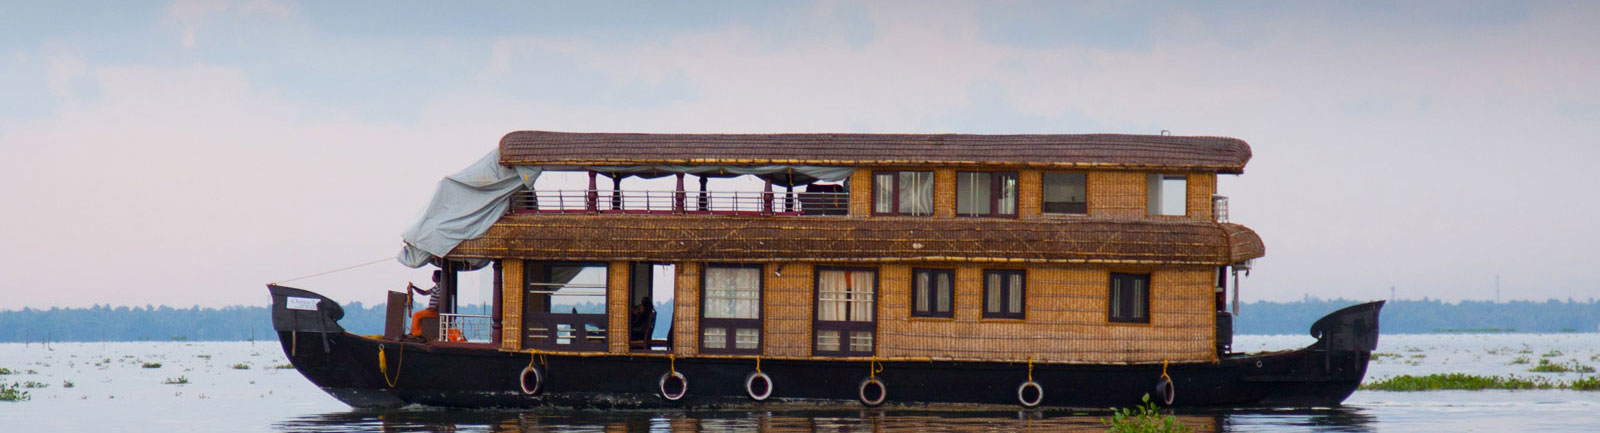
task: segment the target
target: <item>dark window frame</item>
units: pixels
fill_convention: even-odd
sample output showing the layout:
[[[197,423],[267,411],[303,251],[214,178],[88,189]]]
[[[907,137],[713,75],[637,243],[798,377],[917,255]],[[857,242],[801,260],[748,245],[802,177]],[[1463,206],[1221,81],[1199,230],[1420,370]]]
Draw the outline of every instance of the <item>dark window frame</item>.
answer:
[[[982,318],[989,319],[1025,319],[1027,308],[1027,278],[1026,271],[1021,269],[984,269],[982,275]],[[1002,275],[1001,281],[1000,298],[1001,304],[998,312],[990,312],[989,304],[990,276],[996,274]],[[1008,301],[1013,291],[1021,292],[1019,297],[1021,301],[1020,311],[1009,311]],[[1022,277],[1018,279],[1020,287],[1011,287],[1009,283],[1013,274]]]
[[[1089,207],[1088,203],[1089,199],[1089,177],[1087,172],[1077,171],[1047,171],[1041,173],[1040,178],[1040,210],[1041,214],[1050,215],[1057,215],[1080,216],[1088,215],[1089,211]],[[1070,210],[1065,212],[1049,211],[1050,203],[1047,199],[1046,190],[1047,185],[1046,178],[1053,174],[1074,174],[1082,176],[1084,193],[1083,200],[1081,203],[1064,202],[1058,202],[1069,206],[1078,205],[1082,206],[1081,212],[1074,212]]]
[[[935,172],[930,170],[873,170],[871,174],[871,183],[870,187],[871,193],[871,216],[904,216],[925,217],[932,216],[935,212],[931,206],[928,214],[915,214],[902,212],[900,207],[902,188],[900,181],[900,174],[908,172],[919,173],[926,173],[934,181],[935,186],[929,199],[930,204],[934,203],[937,195],[937,182]],[[893,198],[890,203],[891,212],[880,212],[876,206],[878,198],[878,176],[888,174],[892,179],[891,194]]]
[[[611,314],[609,302],[612,296],[610,276],[611,268],[609,262],[601,261],[561,260],[523,260],[522,303],[522,322],[519,326],[522,334],[520,345],[525,349],[567,350],[592,352],[608,350],[613,329],[609,326]],[[528,311],[531,306],[528,291],[537,289],[529,284],[544,284],[537,281],[548,282],[552,280],[553,267],[597,267],[602,269],[605,275],[605,287],[601,301],[602,313],[574,313],[552,311],[555,306],[553,294],[548,294],[549,298],[545,302],[544,311]],[[554,320],[568,322],[562,317],[594,317],[598,327],[605,332],[606,337],[601,343],[592,343],[586,339],[587,329],[577,333],[581,336],[576,343],[556,344],[554,337],[539,341],[529,335],[535,324],[547,324]],[[537,267],[532,264],[537,264],[538,279],[529,278]]]
[[[1148,273],[1123,273],[1111,272],[1108,280],[1107,313],[1107,320],[1111,323],[1150,324],[1151,320],[1150,301],[1152,290],[1152,275]],[[1119,280],[1128,282],[1143,281],[1143,288],[1142,298],[1133,286],[1125,287],[1127,291],[1133,292],[1119,298],[1117,293]],[[1143,317],[1133,315],[1132,307],[1142,302]],[[1130,310],[1125,314],[1115,314],[1120,311],[1122,307],[1126,307]],[[1120,298],[1123,302],[1117,302]]]
[[[928,318],[954,318],[955,302],[954,295],[956,282],[954,269],[942,268],[913,268],[911,275],[911,293],[910,316]],[[930,287],[929,312],[920,312],[916,309],[920,299],[917,294],[917,276],[922,273],[930,273]],[[950,291],[942,295],[948,300],[949,310],[941,312],[937,310],[939,296],[937,283],[937,276],[942,274],[949,278],[950,286]]]
[[[813,356],[874,356],[879,343],[878,322],[878,312],[881,296],[881,275],[878,268],[862,267],[838,267],[818,266],[813,269],[813,296],[811,346]],[[873,294],[870,320],[865,322],[843,321],[824,321],[818,319],[820,303],[820,274],[825,271],[868,272],[873,273]],[[840,331],[840,350],[836,351],[819,350],[817,342],[817,333],[822,330]],[[851,333],[868,332],[873,336],[873,349],[864,352],[849,350]],[[847,305],[846,312],[847,317],[850,310]]]
[[[1021,191],[1020,178],[1018,172],[1012,171],[957,171],[955,179],[956,184],[955,197],[955,213],[956,217],[977,218],[1018,218],[1020,201],[1019,197]],[[989,214],[964,214],[959,211],[962,198],[959,185],[962,174],[969,174],[985,173],[990,174],[990,183]],[[1017,187],[1011,197],[1012,203],[1012,212],[1008,214],[999,212],[1001,200],[1002,178],[1010,178]]]
[[[763,354],[766,340],[764,325],[764,301],[765,283],[764,266],[760,264],[718,263],[706,263],[699,271],[699,296],[698,315],[699,325],[696,329],[700,353],[717,354]],[[758,274],[757,297],[757,319],[705,318],[705,307],[707,287],[705,283],[707,271],[712,268],[733,268],[756,269]],[[754,328],[758,330],[758,343],[756,349],[738,349],[736,345],[738,328]],[[729,330],[725,336],[725,347],[720,349],[706,347],[704,330],[708,327],[719,327]]]

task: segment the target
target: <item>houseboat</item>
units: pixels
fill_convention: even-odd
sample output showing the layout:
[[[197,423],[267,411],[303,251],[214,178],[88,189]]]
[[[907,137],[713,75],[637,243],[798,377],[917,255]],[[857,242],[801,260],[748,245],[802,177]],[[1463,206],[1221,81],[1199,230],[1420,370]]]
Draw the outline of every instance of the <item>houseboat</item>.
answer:
[[[871,406],[976,408],[1130,406],[1144,398],[1175,407],[1321,407],[1338,405],[1358,387],[1377,342],[1379,302],[1351,306],[1323,317],[1309,328],[1316,342],[1299,350],[1244,354],[1230,347],[1240,279],[1266,251],[1256,232],[1228,220],[1226,197],[1217,194],[1218,175],[1241,175],[1252,150],[1235,138],[1158,135],[782,134],[658,134],[521,131],[505,134],[496,150],[469,168],[443,179],[424,214],[404,233],[398,260],[412,267],[437,267],[436,315],[413,319],[410,292],[390,292],[384,335],[358,336],[342,329],[339,303],[307,290],[271,284],[274,327],[292,364],[313,383],[350,406],[765,409]],[[492,304],[485,315],[458,311],[462,272],[488,273]]]

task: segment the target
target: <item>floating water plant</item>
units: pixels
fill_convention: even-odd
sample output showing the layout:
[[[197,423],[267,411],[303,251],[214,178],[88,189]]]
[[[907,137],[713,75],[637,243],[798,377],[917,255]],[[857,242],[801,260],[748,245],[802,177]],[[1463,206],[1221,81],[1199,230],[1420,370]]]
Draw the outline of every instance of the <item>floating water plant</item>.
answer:
[[[1482,376],[1459,373],[1449,373],[1447,374],[1432,374],[1424,376],[1403,375],[1386,378],[1375,382],[1362,384],[1360,389],[1382,391],[1415,391],[1460,390],[1509,389],[1556,389],[1558,385],[1542,379],[1533,380],[1515,377]]]
[[[142,364],[142,368],[152,369],[157,368],[161,368],[163,364],[156,362],[147,362]]]
[[[291,364],[282,364],[274,367],[276,369],[292,369],[295,367]]]
[[[1564,355],[1561,351],[1556,349],[1552,349],[1552,350],[1541,355],[1541,357],[1546,358],[1558,357]]]
[[[248,364],[244,363],[239,363],[231,366],[231,368],[238,370],[247,370],[250,368]]]
[[[1119,433],[1191,432],[1190,428],[1181,422],[1174,416],[1161,413],[1150,400],[1149,393],[1142,396],[1143,404],[1130,408],[1115,409],[1110,418],[1101,418],[1101,423],[1106,427],[1108,432]]]
[[[2,367],[0,367],[0,375],[8,375],[15,374],[12,370]]]
[[[1513,359],[1510,363],[1511,365],[1526,364],[1530,364],[1530,359],[1526,356],[1520,356]]]
[[[162,381],[163,384],[176,384],[180,385],[189,383],[189,380],[184,376],[180,376],[176,378],[168,378]]]
[[[21,391],[18,384],[6,384],[0,383],[0,401],[9,401],[13,402],[18,401],[24,401],[30,399],[29,393],[25,391]]]
[[[1568,388],[1570,389],[1582,391],[1600,391],[1600,377],[1589,376],[1589,377],[1580,378],[1567,383]]]
[[[1576,360],[1569,363],[1552,363],[1547,359],[1541,359],[1539,364],[1530,369],[1530,372],[1545,373],[1591,373],[1595,372],[1595,368],[1590,366],[1579,364]]]
[[[1371,354],[1371,361],[1381,361],[1387,358],[1398,358],[1402,357],[1398,354],[1394,353],[1379,352],[1375,352]]]
[[[75,387],[75,383],[69,380],[64,380],[62,386],[62,388],[71,388]]]
[[[37,389],[48,388],[49,384],[33,381],[26,381],[21,383],[21,387],[28,389]]]

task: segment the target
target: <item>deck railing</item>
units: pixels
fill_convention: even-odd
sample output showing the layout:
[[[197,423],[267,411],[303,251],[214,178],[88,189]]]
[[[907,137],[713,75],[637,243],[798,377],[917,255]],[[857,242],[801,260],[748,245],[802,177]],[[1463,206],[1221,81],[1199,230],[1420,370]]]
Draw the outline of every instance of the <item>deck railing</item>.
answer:
[[[523,317],[525,330],[524,343],[525,347],[544,349],[579,351],[607,351],[608,319],[607,314],[532,313]]]
[[[440,326],[439,335],[441,340],[448,341],[460,341],[476,343],[492,343],[490,330],[492,321],[491,316],[483,315],[459,314],[440,314]],[[454,340],[458,338],[462,340]]]
[[[522,191],[513,194],[511,204],[512,213],[600,213],[655,214],[776,215],[785,216],[844,215],[848,213],[849,194],[844,192],[790,192],[706,191],[556,190]]]
[[[1221,195],[1212,194],[1212,210],[1214,221],[1225,223],[1229,221],[1228,197]]]

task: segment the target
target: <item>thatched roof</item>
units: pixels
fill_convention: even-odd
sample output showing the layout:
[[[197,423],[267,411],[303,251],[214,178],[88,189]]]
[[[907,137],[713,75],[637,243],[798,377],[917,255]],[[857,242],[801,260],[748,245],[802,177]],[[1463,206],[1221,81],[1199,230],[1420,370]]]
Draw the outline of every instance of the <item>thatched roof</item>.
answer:
[[[515,258],[541,260],[730,261],[738,262],[812,261],[873,263],[934,261],[1178,265],[1225,265],[1264,255],[1261,241],[1253,231],[1239,225],[1187,220],[1081,218],[1056,220],[807,217],[801,218],[628,215],[569,216],[516,214],[503,217],[483,237],[464,242],[449,254],[453,257]]]
[[[942,165],[947,166],[1003,166],[1204,171],[1240,174],[1251,156],[1250,146],[1240,139],[1221,137],[1104,134],[1039,134],[1017,135],[803,133],[791,134],[664,134],[519,131],[507,134],[500,142],[501,164],[571,166],[663,164],[754,165],[785,164],[860,166]]]

